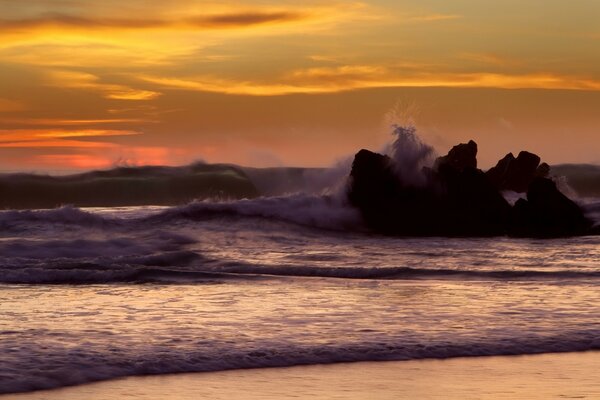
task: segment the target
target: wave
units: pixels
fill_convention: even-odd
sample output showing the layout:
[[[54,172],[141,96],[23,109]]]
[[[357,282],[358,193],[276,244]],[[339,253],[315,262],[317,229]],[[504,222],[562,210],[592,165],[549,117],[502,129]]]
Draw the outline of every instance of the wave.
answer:
[[[554,175],[564,176],[569,186],[576,192],[578,196],[585,197],[600,197],[600,165],[580,164],[564,164],[562,165],[553,166],[551,170]]]
[[[167,223],[181,219],[197,221],[226,217],[235,218],[260,218],[291,223],[304,226],[333,230],[364,230],[359,212],[339,198],[329,196],[297,194],[287,196],[265,197],[232,201],[217,201],[211,200],[195,201],[185,205],[172,207],[165,210],[126,219],[69,206],[45,210],[18,210],[0,211],[0,229],[7,230],[22,228],[26,229],[29,224],[54,224],[75,225],[102,228],[117,226],[134,228],[144,223]]]
[[[266,218],[311,227],[335,230],[358,230],[363,229],[361,216],[357,210],[338,198],[329,196],[297,194],[287,196],[267,197],[248,200],[217,202],[203,201],[169,209],[157,215],[149,216],[147,220],[164,222],[180,218],[194,220],[203,220],[211,218],[228,216],[239,217]]]
[[[376,279],[399,280],[428,279],[445,279],[460,278],[461,280],[469,279],[528,280],[538,279],[543,280],[588,279],[600,279],[600,271],[594,270],[589,271],[581,270],[552,270],[548,271],[538,270],[485,270],[397,267],[372,267],[368,268],[350,267],[323,267],[301,266],[266,266],[235,264],[237,265],[224,266],[211,269],[212,272],[225,272],[231,274],[244,275],[248,274],[295,277],[311,277],[353,279]]]
[[[580,202],[583,210],[585,214],[594,224],[594,226],[600,227],[600,201],[596,198],[591,199],[587,198]]]
[[[0,231],[17,231],[31,229],[36,230],[43,226],[64,225],[80,226],[98,229],[121,228],[125,230],[143,230],[146,225],[164,225],[180,220],[198,222],[221,218],[240,219],[256,218],[271,221],[289,223],[300,226],[335,231],[368,232],[358,211],[339,197],[322,195],[294,194],[285,196],[265,197],[232,201],[197,201],[184,205],[148,212],[131,212],[127,218],[122,218],[113,213],[104,213],[68,206],[54,209],[40,210],[16,210],[0,211]],[[596,199],[585,199],[580,202],[585,214],[596,226],[600,226],[600,201]]]
[[[0,283],[15,284],[88,284],[123,283],[139,284],[154,283],[196,284],[201,283],[218,283],[222,281],[280,278],[319,278],[367,280],[461,280],[536,281],[559,282],[566,285],[569,281],[594,280],[600,279],[600,270],[488,270],[397,267],[335,267],[289,266],[268,266],[208,260],[193,251],[172,251],[159,254],[124,256],[105,259],[77,260],[60,258],[47,260],[39,263],[19,260],[18,265],[7,263],[0,266]]]
[[[97,226],[101,227],[109,224],[113,224],[117,221],[94,213],[88,212],[72,206],[66,206],[53,209],[31,210],[14,210],[0,211],[0,229],[5,230],[16,228],[25,224],[34,224],[39,223],[90,226]]]
[[[132,350],[102,352],[82,346],[72,346],[62,349],[49,349],[40,345],[31,344],[28,352],[12,359],[10,366],[6,364],[0,377],[0,393],[13,393],[55,388],[128,376],[194,372],[207,372],[240,369],[368,361],[401,361],[408,360],[501,355],[514,355],[600,350],[600,331],[596,329],[579,331],[569,331],[556,335],[529,335],[522,337],[509,337],[495,342],[475,339],[457,342],[442,341],[429,343],[399,342],[350,343],[342,345],[326,345],[304,346],[287,343],[283,346],[274,345],[243,350],[213,343],[198,344],[194,349],[181,348],[177,346],[154,348],[149,344],[138,353],[131,354]],[[7,336],[14,332],[1,330],[0,335]]]
[[[162,276],[165,280],[177,278],[178,268],[183,270],[192,262],[201,263],[203,257],[195,252],[186,250],[185,246],[195,241],[185,236],[168,232],[153,232],[133,237],[114,237],[107,239],[39,240],[0,240],[0,283],[51,284],[73,284],[129,282],[141,283],[156,280]],[[206,278],[210,273],[195,272],[195,280]]]
[[[231,165],[195,163],[191,165],[179,167],[154,166],[136,167],[122,167],[104,171],[94,171],[81,174],[62,176],[52,176],[28,174],[8,174],[0,175],[0,208],[29,209],[52,208],[68,204],[80,207],[142,205],[166,205],[185,204],[195,199],[216,198],[248,198],[257,197],[259,193],[255,186],[240,168]]]

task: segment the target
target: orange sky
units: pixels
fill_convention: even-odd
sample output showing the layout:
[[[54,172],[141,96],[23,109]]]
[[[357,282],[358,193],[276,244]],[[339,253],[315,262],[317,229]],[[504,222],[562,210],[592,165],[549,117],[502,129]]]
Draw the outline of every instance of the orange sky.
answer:
[[[364,147],[378,149],[387,141],[390,123],[413,121],[426,139],[442,153],[457,142],[474,138],[480,145],[480,164],[488,167],[507,152],[530,149],[550,162],[600,162],[600,4],[595,0],[551,0],[486,2],[478,0],[336,1],[252,1],[218,2],[187,0],[154,1],[0,0],[0,170],[57,171],[110,167],[114,165],[181,164],[199,159],[259,166],[282,165],[326,166]]]

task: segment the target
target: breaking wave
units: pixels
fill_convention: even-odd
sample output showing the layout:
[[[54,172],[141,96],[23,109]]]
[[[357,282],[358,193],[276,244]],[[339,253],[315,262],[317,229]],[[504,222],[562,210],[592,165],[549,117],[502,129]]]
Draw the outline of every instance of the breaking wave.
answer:
[[[149,223],[167,224],[179,220],[201,221],[219,218],[255,218],[290,223],[302,226],[337,231],[366,231],[360,213],[339,197],[301,194],[295,194],[286,196],[266,197],[229,201],[197,201],[185,205],[172,207],[148,213],[137,217],[121,218],[112,214],[99,213],[70,206],[45,210],[18,210],[0,211],[0,231],[25,230],[30,227],[38,228],[43,225],[69,225],[98,228],[120,227],[126,229],[133,229]],[[596,199],[590,199],[581,202],[585,215],[600,226],[600,201]]]
[[[195,202],[185,206],[171,208],[155,216],[149,217],[149,220],[165,222],[170,220],[182,218],[193,220],[200,220],[222,216],[241,217],[264,218],[287,222],[305,226],[335,230],[356,229],[361,228],[361,217],[357,210],[334,197],[313,195],[295,194],[294,195],[225,202]]]

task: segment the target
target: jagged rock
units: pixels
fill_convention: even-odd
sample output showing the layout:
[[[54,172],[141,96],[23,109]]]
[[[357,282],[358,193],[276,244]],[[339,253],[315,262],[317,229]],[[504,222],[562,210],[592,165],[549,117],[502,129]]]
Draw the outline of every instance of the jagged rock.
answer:
[[[446,231],[452,234],[486,236],[504,234],[511,207],[507,201],[489,181],[486,176],[481,170],[474,168],[466,168],[461,172],[454,174],[439,175],[445,189],[444,202],[448,204],[447,210],[450,218],[446,218],[448,225]]]
[[[580,235],[590,233],[591,223],[584,215],[579,206],[559,191],[555,182],[550,179],[537,177],[531,183],[527,195],[527,200],[521,198],[513,207],[509,229],[511,234],[522,236],[533,236],[550,237]]]
[[[462,171],[466,168],[477,168],[477,161],[476,157],[478,149],[476,142],[471,140],[467,143],[462,143],[453,147],[446,156],[440,157],[435,161],[435,169],[440,170],[451,168],[457,171]]]
[[[491,235],[503,233],[510,209],[510,205],[489,181],[483,172],[476,168],[478,145],[472,140],[465,144],[463,143],[453,147],[446,156],[441,157],[436,160],[435,167],[436,179],[444,190],[441,200],[446,206],[446,215],[441,219],[447,225],[444,230],[453,235]]]
[[[494,186],[500,190],[510,190],[521,193],[525,193],[533,179],[537,176],[543,176],[545,175],[538,175],[538,171],[538,167],[540,163],[540,157],[532,153],[525,151],[521,151],[516,159],[511,152],[498,162],[496,166],[488,170],[486,174]],[[550,169],[546,163],[544,164],[547,168],[546,177]],[[539,172],[539,173],[544,174],[545,166]]]
[[[395,165],[389,157],[362,149],[356,155],[352,165],[350,189],[348,195],[350,202],[360,210],[367,225],[376,231],[388,234],[404,234],[421,235],[430,234],[436,230],[436,217],[439,213],[436,207],[437,203],[434,193],[417,187],[408,186],[401,181],[395,171]]]
[[[478,235],[491,235],[504,233],[510,207],[508,203],[490,183],[483,172],[475,168],[477,145],[473,141],[453,148],[447,156],[439,158],[435,170],[427,170],[425,174],[428,181],[425,186],[408,185],[399,178],[393,159],[362,149],[355,157],[352,168],[350,188],[348,194],[350,202],[359,208],[368,226],[379,232],[390,234],[409,235],[447,235],[451,236]]]
[[[537,177],[546,178],[549,176],[550,172],[550,167],[547,163],[543,162],[545,163],[540,164],[535,173],[536,178]]]
[[[375,231],[386,234],[424,236],[484,236],[510,234],[520,236],[562,236],[588,234],[592,233],[591,224],[584,216],[580,208],[559,191],[553,181],[543,177],[548,174],[549,168],[546,163],[539,166],[539,157],[531,153],[521,152],[517,158],[510,154],[500,161],[493,171],[486,173],[476,168],[477,144],[472,141],[454,147],[446,156],[438,158],[433,169],[424,169],[423,174],[424,185],[417,184],[398,173],[399,164],[389,157],[361,149],[356,155],[352,167],[348,196],[350,203],[359,209],[367,225]],[[519,189],[528,182],[527,199],[520,199],[512,209],[496,186],[498,182]]]

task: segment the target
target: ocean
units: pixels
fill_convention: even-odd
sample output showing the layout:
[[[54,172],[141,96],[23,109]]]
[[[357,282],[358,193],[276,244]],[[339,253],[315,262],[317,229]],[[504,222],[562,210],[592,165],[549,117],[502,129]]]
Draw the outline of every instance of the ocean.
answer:
[[[299,194],[231,201],[202,201],[179,206],[144,206],[97,208],[66,207],[46,210],[8,210],[0,212],[0,393],[27,392],[128,376],[360,361],[382,361],[600,350],[600,236],[547,239],[501,238],[382,237],[363,229],[357,211],[328,196]],[[588,216],[600,224],[600,199],[581,200]]]

